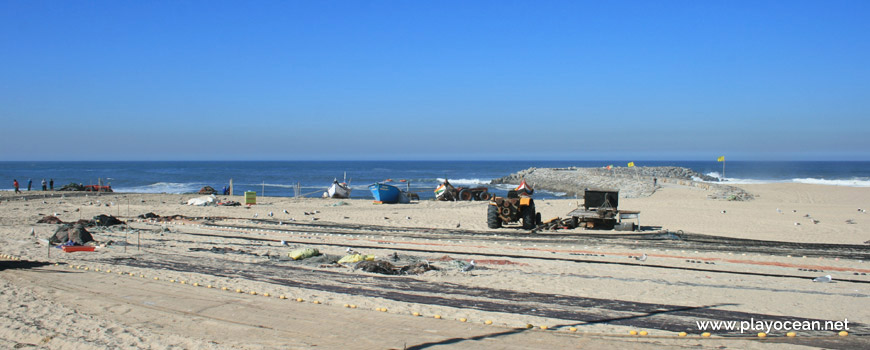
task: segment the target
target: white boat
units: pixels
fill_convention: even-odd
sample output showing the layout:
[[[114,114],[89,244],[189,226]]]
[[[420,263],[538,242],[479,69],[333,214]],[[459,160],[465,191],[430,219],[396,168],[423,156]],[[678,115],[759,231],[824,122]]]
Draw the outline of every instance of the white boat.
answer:
[[[336,179],[330,187],[323,194],[323,198],[349,198],[350,196],[351,190],[347,183],[342,182],[340,183]]]

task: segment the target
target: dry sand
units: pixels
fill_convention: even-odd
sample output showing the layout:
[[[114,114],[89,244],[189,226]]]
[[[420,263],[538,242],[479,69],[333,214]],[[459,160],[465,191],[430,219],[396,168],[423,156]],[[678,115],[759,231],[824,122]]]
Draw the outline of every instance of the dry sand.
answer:
[[[112,194],[24,200],[10,193],[0,193],[0,264],[1,346],[60,349],[145,348],[151,349],[404,348],[631,348],[662,347],[795,348],[800,347],[867,348],[870,331],[870,262],[855,257],[866,256],[870,247],[870,216],[857,210],[870,208],[870,189],[796,184],[741,185],[757,197],[751,202],[708,200],[706,190],[668,185],[649,197],[620,200],[620,208],[640,210],[646,236],[607,231],[567,230],[531,235],[517,228],[486,229],[484,202],[424,202],[396,205],[374,205],[370,200],[263,198],[253,207],[193,207],[182,204],[194,195]],[[793,339],[775,331],[765,340],[754,339],[755,333],[713,332],[712,338],[700,338],[694,321],[739,320],[750,317],[787,320],[850,320],[851,336],[838,338],[835,332],[801,332]],[[292,262],[285,256],[296,247],[314,247],[329,255],[342,256],[347,247],[385,259],[395,251],[405,263],[424,260],[442,269],[415,276],[384,276],[326,264],[326,260]],[[65,222],[107,213],[128,221],[132,229],[92,229],[96,240],[109,244],[95,252],[62,253],[39,239],[48,237],[58,225],[34,224],[41,216],[55,214]],[[715,250],[689,241],[649,239],[658,227],[669,231],[718,236]],[[563,216],[577,206],[577,200],[536,200],[543,218]],[[166,223],[135,220],[135,216],[150,212],[191,217]],[[729,238],[809,243],[806,248],[759,244]],[[452,259],[478,262],[476,269],[463,273]],[[812,277],[831,274],[835,283],[812,283]],[[232,248],[236,253],[214,253],[211,248]],[[629,336],[631,330],[650,332],[647,337]],[[681,326],[690,334],[685,339],[676,336]],[[629,257],[648,254],[644,263]],[[813,243],[840,244],[827,248]]]

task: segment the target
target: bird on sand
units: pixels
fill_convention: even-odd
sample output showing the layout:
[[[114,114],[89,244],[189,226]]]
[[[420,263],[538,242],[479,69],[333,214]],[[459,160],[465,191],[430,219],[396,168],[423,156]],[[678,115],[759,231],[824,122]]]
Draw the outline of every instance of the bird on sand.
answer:
[[[285,209],[282,211],[286,214],[289,214],[289,212]]]
[[[827,283],[832,281],[832,276],[830,275],[827,275],[823,276],[817,277],[813,279],[813,282],[818,282]]]
[[[272,217],[273,216],[273,212],[271,210],[268,214],[268,216]]]
[[[782,210],[778,208],[776,208],[776,212],[780,214],[782,214]]]
[[[457,223],[456,228],[460,228],[461,227],[461,223]]]
[[[258,213],[256,213],[253,215],[255,219],[256,218],[258,217]]]
[[[471,260],[469,264],[463,267],[462,270],[463,272],[467,272],[472,270],[475,268],[475,264],[476,265],[474,260]]]
[[[634,258],[637,260],[642,262],[647,260],[647,256],[644,252],[644,254],[642,254],[642,256]]]

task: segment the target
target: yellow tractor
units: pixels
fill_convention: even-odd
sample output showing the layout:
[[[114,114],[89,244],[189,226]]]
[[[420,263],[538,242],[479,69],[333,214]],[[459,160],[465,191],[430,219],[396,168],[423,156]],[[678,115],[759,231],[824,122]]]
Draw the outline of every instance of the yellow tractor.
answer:
[[[523,179],[521,183],[515,190],[509,191],[507,197],[494,197],[489,204],[487,214],[487,223],[488,227],[493,229],[500,228],[504,225],[518,222],[522,219],[522,229],[531,230],[537,227],[541,222],[541,215],[535,211],[535,205],[531,195],[534,191]]]

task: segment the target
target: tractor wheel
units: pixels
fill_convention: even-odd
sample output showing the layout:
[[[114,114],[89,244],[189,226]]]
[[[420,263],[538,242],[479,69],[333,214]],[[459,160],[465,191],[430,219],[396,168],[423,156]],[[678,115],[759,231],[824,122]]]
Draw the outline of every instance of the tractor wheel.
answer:
[[[460,200],[467,201],[468,201],[472,200],[473,196],[473,194],[468,190],[464,189],[460,191],[458,195]]]
[[[489,228],[494,229],[500,228],[502,225],[502,221],[498,214],[499,214],[499,210],[497,206],[489,205],[487,213],[487,224]]]
[[[480,200],[485,201],[492,199],[492,195],[490,193],[486,192],[481,192],[479,195]]]
[[[523,208],[522,219],[522,225],[523,229],[530,230],[534,229],[536,226],[536,216],[535,209],[534,205],[530,205]]]

